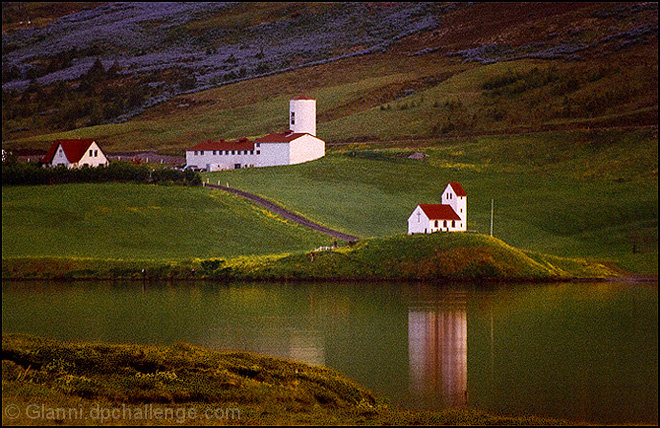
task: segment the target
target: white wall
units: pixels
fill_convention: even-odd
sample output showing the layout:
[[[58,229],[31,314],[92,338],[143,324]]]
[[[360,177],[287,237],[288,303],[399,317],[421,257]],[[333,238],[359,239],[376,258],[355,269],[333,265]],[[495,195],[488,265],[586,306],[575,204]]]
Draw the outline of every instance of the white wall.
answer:
[[[61,145],[58,144],[58,146],[51,162],[50,165],[54,167],[58,165],[66,165],[67,167],[71,167],[71,165],[66,156],[63,149],[62,149]]]
[[[290,143],[265,143],[254,143],[255,144],[255,150],[261,151],[256,162],[255,161],[255,166],[263,167],[268,166],[288,165],[290,157]],[[256,147],[257,144],[260,146]]]
[[[325,141],[310,135],[305,135],[294,140],[290,144],[290,164],[296,164],[311,161],[325,156]]]
[[[312,135],[316,135],[316,100],[312,99],[301,99],[297,100],[293,99],[290,102],[289,127],[295,133],[308,133]]]
[[[408,234],[430,233],[429,226],[429,219],[421,208],[418,205],[408,219]]]
[[[236,164],[240,164],[240,168],[249,167],[261,167],[268,166],[285,165],[289,164],[289,143],[255,143],[254,150],[234,150],[232,155],[232,151],[222,150],[210,150],[186,151],[186,165],[192,165],[207,170],[235,169]]]
[[[91,167],[97,167],[101,165],[107,165],[108,161],[106,157],[101,150],[97,144],[93,142],[78,163],[78,167],[83,167],[81,166],[87,165]]]

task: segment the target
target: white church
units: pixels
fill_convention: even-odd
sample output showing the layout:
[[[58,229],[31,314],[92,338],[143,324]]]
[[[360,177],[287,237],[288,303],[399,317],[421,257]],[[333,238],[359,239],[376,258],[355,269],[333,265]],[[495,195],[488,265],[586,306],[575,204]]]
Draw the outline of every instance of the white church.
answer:
[[[316,100],[305,96],[299,96],[290,100],[289,129],[283,132],[269,134],[251,141],[246,138],[233,141],[207,141],[186,149],[186,165],[208,171],[244,168],[249,167],[261,167],[298,164],[318,159],[325,156],[325,142],[316,136]]]
[[[467,230],[467,195],[459,182],[450,182],[442,193],[441,204],[418,204],[408,219],[408,234],[431,233],[440,231],[455,232],[463,232]]]

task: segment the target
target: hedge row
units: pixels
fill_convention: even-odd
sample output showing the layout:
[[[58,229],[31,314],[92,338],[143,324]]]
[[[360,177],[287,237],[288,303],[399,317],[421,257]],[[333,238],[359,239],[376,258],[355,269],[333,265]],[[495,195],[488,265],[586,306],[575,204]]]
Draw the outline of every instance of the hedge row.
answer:
[[[153,169],[145,165],[137,165],[127,162],[112,162],[108,166],[92,167],[85,166],[77,169],[70,169],[64,166],[60,166],[52,168],[46,168],[34,163],[26,163],[2,164],[2,185],[27,185],[102,182],[122,182],[168,184],[176,184],[192,186],[201,184],[201,179],[198,173],[190,170],[182,171],[168,168],[158,169]]]

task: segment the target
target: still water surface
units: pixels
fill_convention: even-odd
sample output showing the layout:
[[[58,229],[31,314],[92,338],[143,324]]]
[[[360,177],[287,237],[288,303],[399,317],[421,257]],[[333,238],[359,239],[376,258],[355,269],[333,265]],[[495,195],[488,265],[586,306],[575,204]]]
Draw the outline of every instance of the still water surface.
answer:
[[[658,305],[657,282],[649,284],[608,283],[496,286],[437,286],[426,284],[257,284],[98,282],[2,282],[2,332],[22,332],[63,340],[72,340],[166,344],[183,341],[215,349],[246,350],[334,368],[397,405],[436,409],[467,404],[489,411],[561,417],[604,423],[629,422],[658,424]]]

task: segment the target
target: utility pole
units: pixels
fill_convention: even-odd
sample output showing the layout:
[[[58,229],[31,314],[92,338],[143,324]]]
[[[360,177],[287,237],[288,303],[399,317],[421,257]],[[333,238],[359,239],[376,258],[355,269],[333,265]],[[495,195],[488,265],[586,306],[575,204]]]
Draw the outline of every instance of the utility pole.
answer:
[[[494,199],[491,199],[491,206],[490,225],[490,235],[492,238],[493,234],[493,219],[494,203]]]

